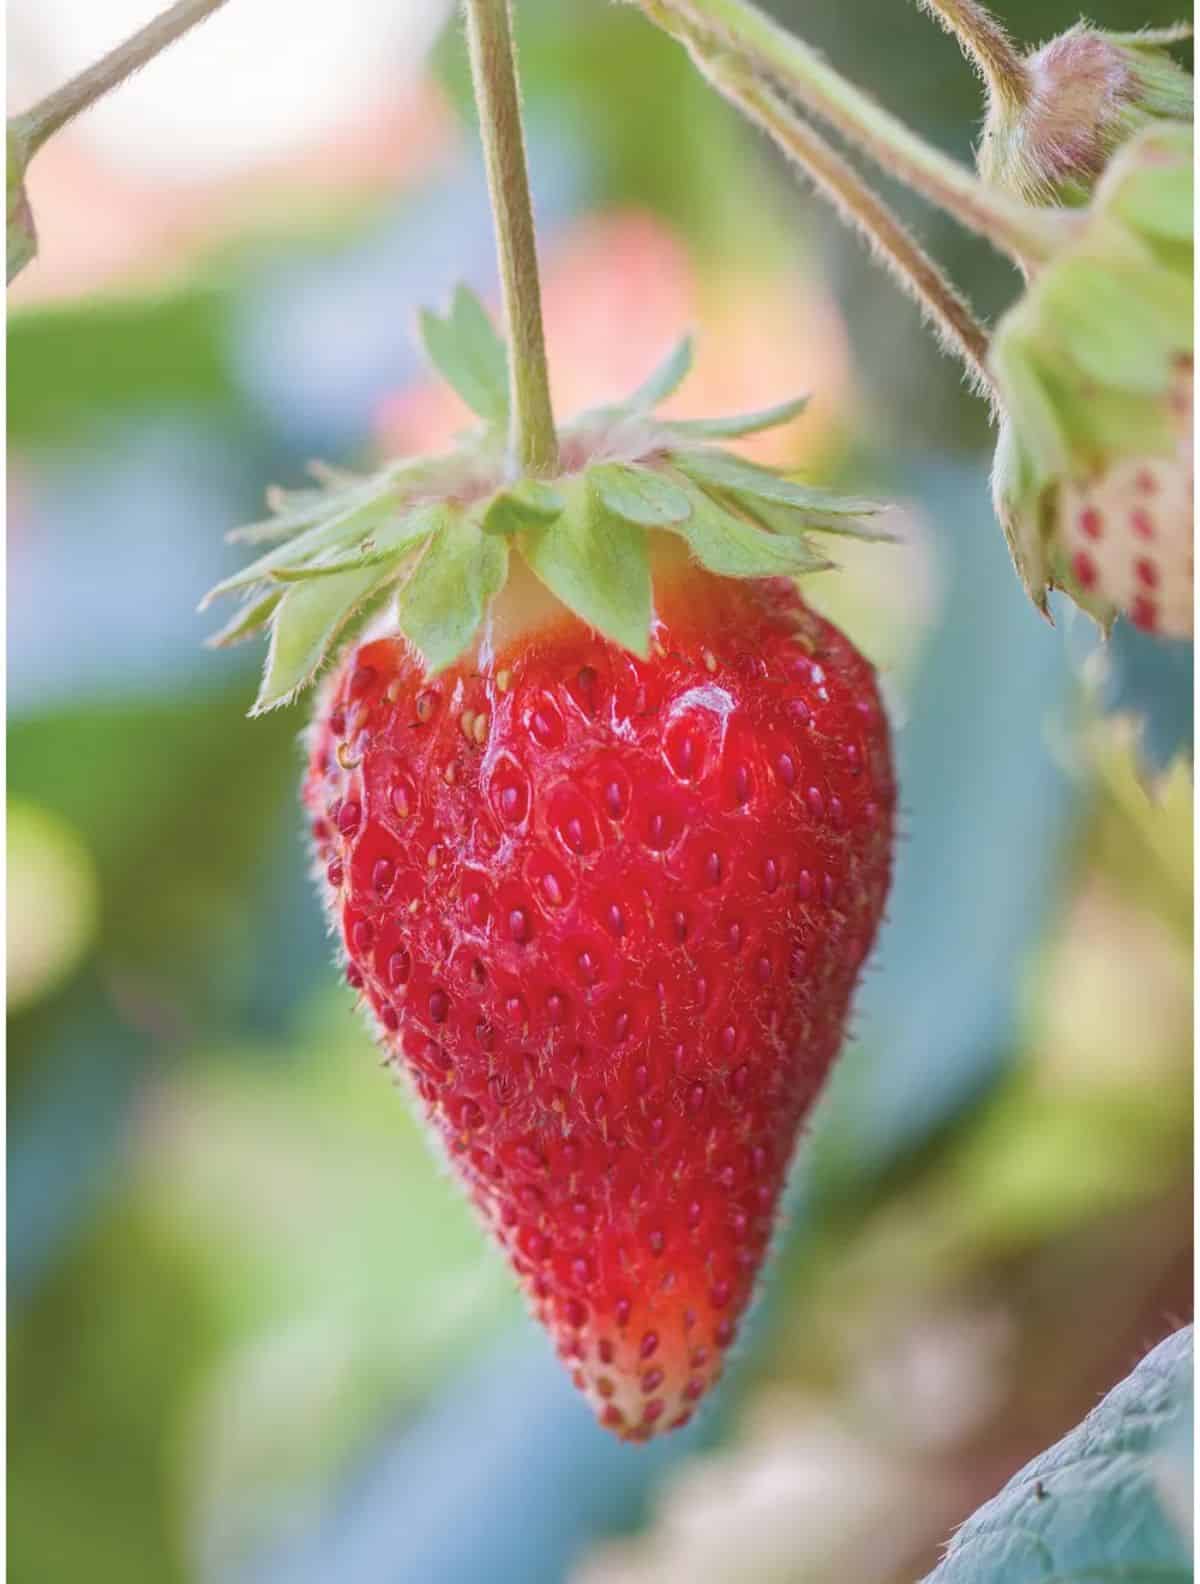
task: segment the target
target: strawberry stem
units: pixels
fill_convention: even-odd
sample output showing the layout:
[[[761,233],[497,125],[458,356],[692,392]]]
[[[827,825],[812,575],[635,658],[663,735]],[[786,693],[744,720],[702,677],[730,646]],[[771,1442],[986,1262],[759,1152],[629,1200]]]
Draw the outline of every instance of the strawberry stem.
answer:
[[[219,8],[226,0],[177,0],[174,4],[86,69],[49,94],[30,109],[14,119],[20,125],[30,155],[43,145],[47,139]]]
[[[1020,108],[1028,101],[1030,90],[1029,75],[1021,55],[998,20],[977,0],[917,0],[918,5],[936,19],[944,29],[956,38],[964,54],[975,66],[993,101],[1002,101],[1012,108]]]
[[[512,452],[521,469],[533,475],[553,475],[558,469],[558,447],[551,403],[542,319],[535,234],[529,186],[511,24],[511,0],[465,0],[470,59],[493,214],[509,346]]]
[[[705,52],[700,45],[688,40],[689,49],[699,69],[725,97],[765,131],[790,159],[800,166],[848,224],[859,231],[896,280],[932,320],[945,347],[960,358],[979,390],[991,393],[994,385],[986,366],[989,336],[959,291],[888,206],[851,165],[769,85],[728,53]],[[670,19],[663,18],[662,25],[674,32]]]
[[[638,0],[651,20],[660,22],[664,12],[708,51],[728,51],[865,151],[880,167],[991,243],[1029,273],[1052,255],[1074,228],[1073,216],[1035,209],[987,188],[970,169],[933,147],[828,64],[810,46],[775,23],[748,0]]]

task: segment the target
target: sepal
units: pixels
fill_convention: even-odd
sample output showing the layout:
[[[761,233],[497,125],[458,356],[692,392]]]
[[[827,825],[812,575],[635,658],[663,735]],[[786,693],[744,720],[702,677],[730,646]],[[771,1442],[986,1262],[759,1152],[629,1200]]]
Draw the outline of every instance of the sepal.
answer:
[[[1004,411],[993,473],[993,498],[1019,575],[1035,604],[1045,612],[1048,589],[1062,586],[1085,610],[1107,624],[1113,608],[1072,574],[1066,531],[1069,500],[1103,485],[1119,466],[1166,461],[1190,471],[1190,414],[1193,342],[1192,231],[1192,134],[1190,126],[1158,123],[1140,132],[1114,157],[1071,241],[1042,267],[1020,300],[999,320],[988,359]]]
[[[270,640],[263,680],[250,714],[259,715],[290,702],[313,681],[344,631],[386,585],[389,573],[374,567],[296,583],[284,592],[269,619]]]
[[[685,335],[675,346],[663,361],[623,405],[633,413],[649,413],[676,392],[691,370],[693,361],[693,341],[691,335]]]
[[[436,522],[412,571],[399,590],[396,608],[397,624],[422,655],[428,670],[435,673],[451,663],[469,644],[482,619],[487,602],[503,587],[508,572],[509,548],[505,538],[484,532],[476,514],[442,505],[434,508]]]
[[[443,317],[424,309],[419,318],[422,341],[430,362],[473,412],[490,425],[502,429],[509,418],[509,375],[507,350],[477,296],[462,284],[455,290],[449,311]]]
[[[563,605],[603,635],[644,658],[649,654],[653,603],[649,534],[666,532],[682,539],[694,560],[720,576],[753,578],[804,575],[832,564],[810,542],[815,532],[887,538],[859,521],[877,510],[871,502],[847,499],[709,444],[793,420],[803,409],[803,398],[745,415],[709,420],[663,420],[652,409],[673,393],[691,365],[691,339],[684,339],[627,401],[584,414],[560,433],[567,470],[552,479],[511,476],[498,432],[507,421],[507,356],[478,300],[460,288],[446,315],[424,314],[422,327],[431,359],[486,425],[441,456],[395,462],[369,478],[313,466],[316,487],[269,493],[270,517],[229,536],[260,548],[257,559],[216,586],[202,604],[229,593],[242,598],[239,613],[210,642],[226,645],[268,628],[271,642],[255,713],[286,703],[313,680],[353,627],[394,599],[395,623],[433,673],[452,663],[469,647],[516,554]]]
[[[588,471],[590,486],[606,512],[635,527],[668,527],[682,523],[689,517],[691,506],[687,493],[656,469],[631,463],[611,461],[594,465]]]
[[[651,608],[651,584],[646,536],[641,528],[613,512],[585,473],[565,483],[566,506],[560,518],[527,531],[522,546],[524,557],[536,576],[562,603],[605,636],[644,658],[648,655]]]

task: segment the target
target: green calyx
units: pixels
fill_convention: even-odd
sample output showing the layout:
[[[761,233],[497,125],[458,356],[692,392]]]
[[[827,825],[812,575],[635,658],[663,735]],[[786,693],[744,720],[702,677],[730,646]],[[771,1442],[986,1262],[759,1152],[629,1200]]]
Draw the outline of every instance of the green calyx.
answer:
[[[1045,611],[1048,588],[1065,585],[1058,562],[1058,494],[1061,483],[1093,479],[1119,459],[1173,454],[1178,436],[1170,396],[1190,374],[1193,345],[1192,127],[1160,122],[1143,130],[1117,155],[1105,173],[1072,241],[1036,275],[1022,298],[997,324],[988,360],[1005,412],[993,470],[993,496],[1019,574],[1036,606]]]
[[[718,575],[743,578],[797,576],[831,565],[811,544],[813,531],[881,538],[858,521],[879,509],[870,502],[846,499],[747,461],[712,444],[786,423],[803,409],[803,400],[728,419],[673,421],[653,414],[689,372],[692,351],[686,339],[627,402],[585,413],[559,432],[562,473],[552,479],[513,476],[505,448],[508,407],[507,351],[477,298],[460,287],[446,316],[422,315],[423,338],[430,360],[483,423],[444,455],[394,462],[368,478],[320,470],[317,487],[270,495],[271,518],[234,532],[230,538],[271,548],[208,593],[201,608],[226,593],[241,596],[240,611],[210,642],[222,646],[268,630],[271,642],[254,714],[288,703],[307,687],[352,631],[391,604],[397,626],[420,652],[431,673],[448,666],[469,647],[516,554],[564,605],[605,636],[644,657],[649,653],[652,596],[648,530],[677,534],[697,562]]]
[[[1193,79],[1172,57],[1168,49],[1190,35],[1188,26],[1123,34],[1102,31],[1081,23],[1024,59],[1022,92],[990,103],[978,154],[979,173],[988,184],[1027,203],[1085,206],[1110,159],[1130,138],[1157,120],[1191,122],[1193,114]]]

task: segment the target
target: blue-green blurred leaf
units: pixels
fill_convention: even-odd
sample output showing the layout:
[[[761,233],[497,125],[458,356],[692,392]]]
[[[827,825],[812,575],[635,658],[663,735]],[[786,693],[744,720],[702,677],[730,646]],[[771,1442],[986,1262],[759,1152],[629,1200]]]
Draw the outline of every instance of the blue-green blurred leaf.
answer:
[[[1140,753],[1147,768],[1153,772],[1165,770],[1180,754],[1191,760],[1193,751],[1194,677],[1193,644],[1182,642],[1169,642],[1140,632],[1125,621],[1118,619],[1102,652],[1104,675],[1101,687],[1101,703],[1107,714],[1132,717],[1138,732]]]
[[[1156,1484],[1164,1510],[1189,1545],[1189,1550],[1194,1550],[1194,1455],[1195,1437],[1194,1414],[1194,1369],[1182,1384],[1179,1411],[1156,1439],[1153,1451]]]
[[[378,1584],[536,1584],[559,1584],[592,1544],[607,1535],[634,1527],[646,1518],[652,1485],[668,1470],[719,1434],[721,1419],[710,1412],[700,1424],[633,1452],[596,1427],[590,1411],[570,1384],[544,1338],[527,1335],[489,1351],[445,1391],[430,1413],[380,1446],[370,1465],[344,1486],[333,1511],[317,1531],[245,1576],[247,1584]]]
[[[1156,1459],[1159,1442],[1175,1421],[1189,1412],[1192,1374],[1192,1330],[1189,1326],[1160,1344],[1076,1429],[1021,1470],[1005,1488],[961,1527],[927,1584],[1141,1584],[1188,1584],[1192,1577],[1191,1547],[1164,1509],[1157,1487]]]

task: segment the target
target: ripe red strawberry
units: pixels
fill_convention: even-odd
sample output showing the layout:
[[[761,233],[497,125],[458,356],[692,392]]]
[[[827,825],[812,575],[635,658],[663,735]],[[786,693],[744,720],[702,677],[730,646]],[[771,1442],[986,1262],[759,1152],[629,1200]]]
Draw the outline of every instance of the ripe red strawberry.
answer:
[[[605,1426],[636,1440],[684,1423],[720,1371],[763,1261],[796,1136],[839,1049],[853,987],[878,925],[889,881],[894,802],[887,727],[869,664],[798,596],[792,578],[825,568],[812,533],[866,534],[855,520],[871,510],[710,445],[794,418],[802,402],[729,419],[666,421],[653,412],[688,369],[687,342],[627,402],[585,414],[559,431],[553,475],[517,475],[501,438],[509,416],[506,356],[478,302],[460,291],[448,318],[425,323],[431,355],[486,424],[445,456],[390,464],[373,478],[323,474],[324,488],[274,498],[275,516],[238,536],[277,544],[214,592],[245,590],[248,602],[216,641],[270,628],[270,649],[256,711],[291,700],[335,651],[349,622],[371,623],[321,692],[304,791],[332,921],[392,1066],[406,1074],[447,1155]]]
[[[453,1165],[602,1423],[636,1440],[684,1423],[719,1373],[763,1261],[796,1137],[841,1044],[851,994],[878,924],[888,886],[895,800],[887,730],[871,667],[838,631],[806,607],[789,582],[732,582],[656,554],[652,653],[645,661],[603,638],[521,575],[510,582],[475,648],[435,678],[394,627],[355,648],[322,692],[304,791],[332,915],[346,950],[350,983],[361,989],[394,1066],[406,1072]]]

